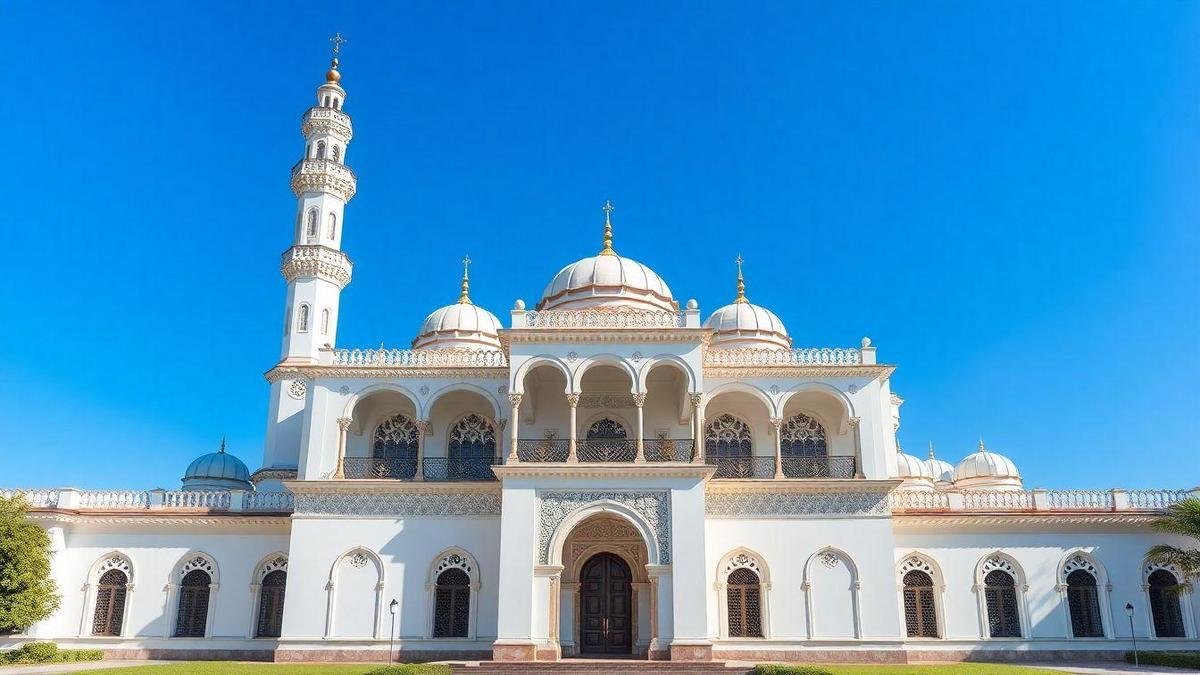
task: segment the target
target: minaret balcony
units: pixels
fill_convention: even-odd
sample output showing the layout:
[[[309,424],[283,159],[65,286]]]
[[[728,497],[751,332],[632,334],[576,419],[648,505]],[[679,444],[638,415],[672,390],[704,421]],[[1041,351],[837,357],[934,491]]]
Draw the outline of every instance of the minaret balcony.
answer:
[[[307,139],[315,134],[328,134],[348,144],[352,137],[352,126],[350,117],[342,111],[328,107],[313,107],[304,113],[302,117],[302,133]]]
[[[321,245],[298,245],[290,248],[282,254],[281,272],[289,284],[300,277],[317,278],[337,284],[343,289],[350,281],[353,266],[348,256],[341,251]]]
[[[305,193],[322,192],[331,194],[339,198],[344,202],[349,202],[355,193],[357,180],[353,171],[342,163],[327,159],[302,159],[294,166],[291,173],[291,189],[298,198]]]

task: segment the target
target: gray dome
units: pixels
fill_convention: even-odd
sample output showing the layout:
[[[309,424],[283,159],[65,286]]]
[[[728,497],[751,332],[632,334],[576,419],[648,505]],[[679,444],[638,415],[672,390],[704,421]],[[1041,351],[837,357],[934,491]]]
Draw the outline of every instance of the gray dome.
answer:
[[[223,440],[219,451],[200,456],[189,465],[182,480],[182,489],[187,490],[253,490],[248,469],[240,459],[225,452],[225,444]]]

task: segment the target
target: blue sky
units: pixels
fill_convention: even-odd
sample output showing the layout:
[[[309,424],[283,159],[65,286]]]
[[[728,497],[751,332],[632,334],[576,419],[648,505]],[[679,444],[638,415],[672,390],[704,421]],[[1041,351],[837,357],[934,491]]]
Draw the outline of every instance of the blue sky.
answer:
[[[554,271],[598,249],[603,200],[614,200],[617,250],[657,269],[681,301],[695,297],[706,314],[733,298],[733,256],[745,255],[749,297],[780,314],[798,346],[851,346],[869,334],[882,361],[898,364],[892,387],[905,397],[901,444],[920,455],[931,438],[950,462],[972,451],[979,435],[1017,461],[1030,487],[1188,487],[1197,484],[1197,299],[1200,252],[1200,3],[632,3],[48,3],[20,1],[0,7],[11,45],[4,63],[6,282],[0,301],[0,486],[174,487],[188,461],[228,435],[230,448],[254,469],[260,462],[268,390],[262,375],[277,359],[284,292],[277,256],[290,244],[294,207],[287,172],[303,151],[298,125],[327,64],[329,34],[344,32],[343,73],[356,134],[348,158],[359,177],[359,194],[347,209],[344,246],[356,263],[354,282],[344,291],[340,346],[406,345],[428,312],[455,299],[461,256],[473,256],[472,298],[504,318],[518,296],[533,304]]]

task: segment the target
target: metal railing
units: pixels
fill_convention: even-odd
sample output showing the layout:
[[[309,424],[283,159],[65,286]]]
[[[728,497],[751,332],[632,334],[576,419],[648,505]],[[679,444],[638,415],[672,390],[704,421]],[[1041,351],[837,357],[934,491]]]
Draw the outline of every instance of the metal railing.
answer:
[[[654,439],[644,439],[643,444],[645,459],[650,462],[691,462],[693,457],[694,440],[690,438],[684,439],[668,439],[656,438]]]
[[[754,349],[749,348],[737,348],[733,349],[710,349],[705,353],[704,364],[708,366],[795,366],[818,365],[863,365],[862,350],[855,348],[803,348],[787,350]]]
[[[343,459],[343,476],[348,479],[412,479],[416,476],[417,461],[415,457],[347,457]]]
[[[422,459],[422,477],[428,481],[493,481],[498,479],[492,471],[492,466],[502,464],[501,458],[478,457],[436,458],[427,457]]]
[[[505,367],[507,363],[504,353],[498,350],[444,350],[380,349],[335,349],[333,356],[333,365],[345,366],[452,367]]]
[[[524,312],[524,326],[531,328],[679,328],[686,326],[686,315],[681,312],[627,309],[584,309],[582,310],[560,310],[528,311]]]
[[[854,478],[856,474],[856,458],[852,456],[784,456],[781,458],[783,475],[788,478]]]
[[[517,446],[517,455],[520,462],[566,462],[569,454],[569,441],[562,439],[518,439]]]
[[[637,451],[637,444],[635,440],[625,439],[580,439],[575,442],[578,461],[587,463],[606,462],[635,462]]]
[[[754,478],[769,479],[775,476],[775,462],[774,457],[707,457],[707,463],[716,467],[713,478]]]
[[[900,489],[891,493],[889,500],[892,509],[904,512],[942,511],[947,512],[1088,512],[1098,513],[1145,512],[1162,512],[1170,506],[1195,494],[1186,490],[1080,490],[1010,489],[988,490],[983,489],[941,490]]]

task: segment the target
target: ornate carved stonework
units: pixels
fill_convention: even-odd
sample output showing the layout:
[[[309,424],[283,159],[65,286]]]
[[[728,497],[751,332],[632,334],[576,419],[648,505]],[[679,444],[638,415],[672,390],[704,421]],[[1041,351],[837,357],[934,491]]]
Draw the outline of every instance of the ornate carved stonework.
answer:
[[[753,491],[749,492],[722,492],[706,494],[706,516],[720,518],[757,517],[823,517],[832,515],[885,516],[890,514],[886,492],[834,492],[798,493]]]
[[[299,516],[481,516],[500,516],[501,499],[499,491],[486,493],[468,492],[459,493],[406,491],[393,493],[304,493],[296,495],[295,514]]]
[[[303,159],[293,167],[291,185],[294,194],[298,197],[307,192],[323,192],[331,194],[348,203],[353,197],[356,191],[356,177],[348,167],[336,161],[320,159]]]
[[[598,409],[608,409],[631,408],[636,405],[636,395],[628,394],[613,394],[594,393],[590,394],[578,394],[572,395],[578,397],[577,408]],[[644,400],[645,394],[641,394]]]
[[[291,282],[300,277],[314,277],[338,284],[342,289],[350,282],[353,267],[348,257],[341,251],[321,245],[295,245],[282,254],[281,271],[286,281]]]
[[[545,491],[539,494],[539,552],[541,564],[549,564],[550,553],[549,548],[550,541],[559,525],[572,513],[586,504],[607,500],[623,504],[638,513],[649,525],[655,537],[660,559],[655,564],[667,564],[671,563],[670,496],[668,491],[621,491],[617,490],[575,491]]]

